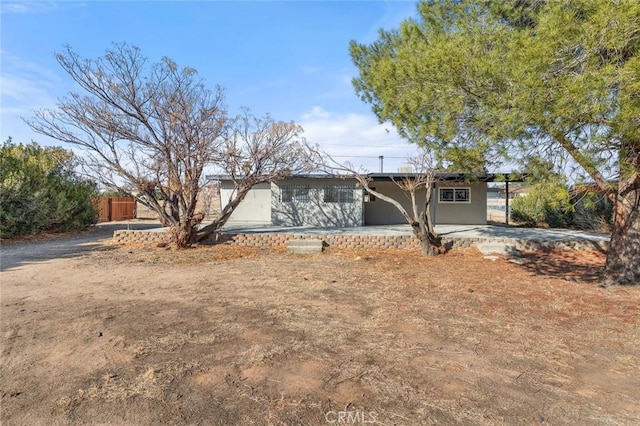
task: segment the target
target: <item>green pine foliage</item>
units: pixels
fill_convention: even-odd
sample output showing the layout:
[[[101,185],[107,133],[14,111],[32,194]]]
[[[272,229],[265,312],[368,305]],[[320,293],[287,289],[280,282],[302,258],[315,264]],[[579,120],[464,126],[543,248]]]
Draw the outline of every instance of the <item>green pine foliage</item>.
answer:
[[[577,188],[572,194],[572,203],[574,207],[573,222],[573,226],[580,229],[592,230],[604,232],[611,232],[613,228],[613,216],[614,211],[613,204],[601,193],[590,187]]]
[[[80,229],[96,222],[97,212],[93,201],[97,194],[96,183],[78,177],[73,171],[74,157],[72,153],[59,147],[43,147],[34,142],[27,144],[14,144],[9,138],[0,148],[0,236],[4,238],[46,232],[61,232]]]
[[[549,1],[527,0],[423,0],[418,3],[416,16],[401,23],[398,29],[380,31],[378,39],[371,43],[350,42],[350,56],[360,72],[353,82],[356,92],[372,109],[380,121],[393,124],[401,136],[414,143],[426,146],[455,166],[469,166],[467,151],[484,153],[488,168],[506,158],[513,163],[532,153],[546,153],[559,165],[569,157],[605,192],[612,196],[634,181],[640,172],[636,158],[639,147],[640,124],[640,2],[603,0]],[[607,176],[620,174],[622,187],[608,182]]]

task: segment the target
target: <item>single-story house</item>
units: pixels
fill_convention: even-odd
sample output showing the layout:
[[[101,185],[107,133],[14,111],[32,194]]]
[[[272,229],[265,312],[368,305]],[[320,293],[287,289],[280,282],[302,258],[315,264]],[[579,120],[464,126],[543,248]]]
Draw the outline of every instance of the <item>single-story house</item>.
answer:
[[[404,224],[406,220],[394,206],[367,193],[352,176],[342,175],[311,174],[255,185],[232,214],[227,223],[232,225],[245,223],[283,226],[350,227],[377,225]],[[498,175],[492,174],[473,175],[456,173],[443,173],[438,175],[433,194],[431,214],[435,224],[487,224],[487,183],[495,181]],[[402,173],[372,173],[367,175],[372,188],[401,202],[407,211],[411,212],[411,203],[408,195],[393,181],[412,176]],[[234,180],[224,176],[209,176],[210,179],[219,181],[221,208],[227,204],[234,190]]]

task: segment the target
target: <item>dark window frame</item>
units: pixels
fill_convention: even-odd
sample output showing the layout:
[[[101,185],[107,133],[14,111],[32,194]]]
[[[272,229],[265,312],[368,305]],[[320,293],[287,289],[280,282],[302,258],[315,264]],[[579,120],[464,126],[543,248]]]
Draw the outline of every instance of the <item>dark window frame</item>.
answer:
[[[309,185],[285,185],[280,187],[280,201],[283,203],[292,203],[296,202],[305,203],[310,201],[310,189]]]
[[[471,202],[471,187],[438,187],[438,202],[444,204],[461,204],[459,203],[470,204]],[[443,193],[448,194],[443,198]]]
[[[326,185],[323,189],[323,202],[327,203],[350,204],[355,202],[355,187],[351,185]]]

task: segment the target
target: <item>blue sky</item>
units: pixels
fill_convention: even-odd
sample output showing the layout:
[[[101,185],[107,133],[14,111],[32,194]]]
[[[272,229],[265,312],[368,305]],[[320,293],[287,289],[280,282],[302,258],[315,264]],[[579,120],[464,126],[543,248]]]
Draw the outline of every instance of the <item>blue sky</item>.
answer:
[[[46,144],[59,144],[35,133],[23,123],[20,117],[31,117],[33,108],[55,108],[56,99],[77,88],[71,80],[60,68],[52,55],[67,43],[82,56],[94,58],[102,55],[112,42],[124,41],[140,47],[152,63],[167,55],[180,65],[196,68],[211,88],[218,83],[226,89],[226,102],[233,115],[243,106],[250,107],[256,115],[270,113],[274,118],[287,121],[293,120],[305,127],[305,136],[311,142],[320,144],[330,154],[373,171],[378,169],[378,155],[385,155],[385,171],[396,171],[416,149],[397,136],[390,125],[379,125],[369,106],[357,98],[350,81],[357,73],[348,53],[349,41],[371,42],[376,39],[378,30],[397,28],[400,22],[414,14],[416,1],[141,1],[36,2],[3,0],[0,4],[1,32],[1,114],[0,137],[4,140],[11,135],[16,142],[36,141]]]

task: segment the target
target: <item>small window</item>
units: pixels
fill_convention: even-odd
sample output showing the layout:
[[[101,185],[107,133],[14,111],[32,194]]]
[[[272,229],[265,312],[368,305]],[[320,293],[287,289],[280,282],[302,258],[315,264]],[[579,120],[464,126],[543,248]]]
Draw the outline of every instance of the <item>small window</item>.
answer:
[[[439,203],[470,203],[470,188],[439,188]]]
[[[309,185],[287,185],[281,187],[280,195],[281,197],[281,202],[285,203],[300,202],[309,202]]]
[[[354,203],[354,189],[352,186],[342,185],[344,186],[336,185],[329,186],[324,186],[324,194],[323,201],[326,203]]]

